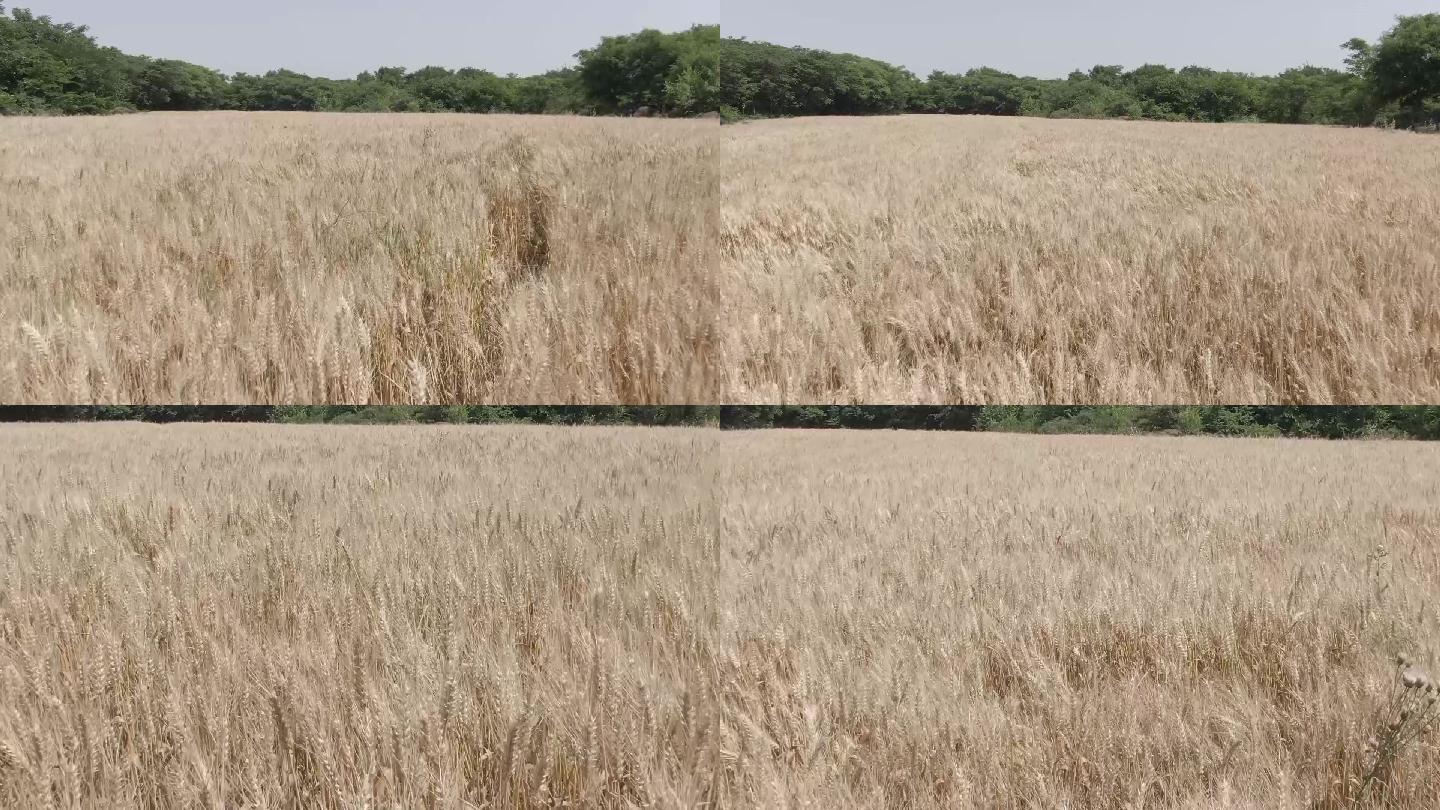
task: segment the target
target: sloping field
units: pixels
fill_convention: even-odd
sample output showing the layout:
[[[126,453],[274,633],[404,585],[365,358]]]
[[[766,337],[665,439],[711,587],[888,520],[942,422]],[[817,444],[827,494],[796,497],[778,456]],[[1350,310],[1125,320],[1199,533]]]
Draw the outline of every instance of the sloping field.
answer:
[[[714,239],[718,126],[711,122],[519,116],[191,113],[79,119],[0,119],[0,401],[15,403],[437,403],[444,402],[665,403],[716,401]]]
[[[722,197],[724,390],[736,402],[1366,403],[1433,402],[1440,398],[1440,149],[1435,138],[1412,133],[1285,126],[908,116],[767,121],[724,128]]]
[[[1395,655],[1405,650],[1424,668],[1440,663],[1440,447],[1416,443],[772,431],[725,436],[722,577],[725,731],[721,747],[737,776],[737,806],[896,807],[1348,807],[1376,761],[1366,742],[1398,717],[1380,710],[1397,693]],[[1389,784],[1393,806],[1418,809],[1440,806],[1440,746],[1428,735],[1399,749]]]

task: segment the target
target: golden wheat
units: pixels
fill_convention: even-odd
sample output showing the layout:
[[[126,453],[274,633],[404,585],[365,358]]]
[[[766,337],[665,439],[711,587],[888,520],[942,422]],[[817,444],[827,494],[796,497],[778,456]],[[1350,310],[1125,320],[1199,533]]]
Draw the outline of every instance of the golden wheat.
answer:
[[[1338,403],[1434,402],[1440,397],[1440,156],[1435,138],[1412,133],[1308,127],[912,116],[891,118],[767,121],[722,128],[722,367],[729,401],[915,402]]]
[[[1440,749],[1400,695],[1440,661],[1440,448],[1418,443],[774,431],[730,434],[694,429],[80,425],[0,427],[0,695],[0,805],[238,805],[723,806],[1341,807],[1365,794],[1418,810],[1440,802]]]
[[[650,403],[711,402],[719,398],[714,362],[717,125],[711,122],[508,116],[263,114],[215,113],[72,119],[0,119],[0,401],[16,403],[423,403],[456,402]]]
[[[376,807],[699,806],[719,796],[715,588],[718,560],[713,431],[698,429],[196,426],[0,426],[0,787],[0,805],[19,807]]]
[[[1374,766],[1366,745],[1395,680],[1394,655],[1403,649],[1429,667],[1440,662],[1440,447],[1420,443],[774,431],[722,439],[723,760],[737,806],[894,807],[1346,807]],[[1440,806],[1440,746],[1425,736],[1396,757],[1388,790],[1396,808]]]

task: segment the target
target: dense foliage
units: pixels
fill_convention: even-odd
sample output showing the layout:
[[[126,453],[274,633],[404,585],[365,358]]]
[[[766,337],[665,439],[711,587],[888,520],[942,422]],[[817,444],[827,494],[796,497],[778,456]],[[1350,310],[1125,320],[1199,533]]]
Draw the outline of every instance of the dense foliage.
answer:
[[[648,30],[632,35],[604,38],[596,49],[580,51],[579,80],[587,98],[594,100],[602,112],[631,112],[644,108],[663,114],[694,115],[716,109],[720,30],[718,25],[698,25],[685,32],[669,34]]]
[[[1404,17],[1373,46],[1359,39],[1344,44],[1352,53],[1347,71],[1307,66],[1266,77],[1190,66],[1178,70],[1155,63],[1128,70],[1116,65],[1099,65],[1058,80],[1024,77],[982,66],[962,74],[936,71],[923,81],[900,67],[858,56],[726,37],[719,48],[724,67],[719,84],[719,102],[726,117],[890,113],[903,112],[1085,118],[1124,118],[1218,122],[1257,121],[1280,123],[1423,126],[1440,122],[1440,14]]]
[[[1347,61],[1356,74],[1363,77],[1371,102],[1386,106],[1386,113],[1397,125],[1411,127],[1440,125],[1440,13],[1399,17],[1398,24],[1373,45],[1357,37],[1345,44],[1353,53]]]
[[[872,59],[803,48],[790,48],[726,37],[720,45],[720,58],[724,68],[719,79],[719,99],[722,106],[743,114],[788,115],[832,113],[855,114],[898,112],[911,108],[920,86],[909,71]]]
[[[1440,125],[1440,13],[1403,17],[1373,45],[1357,37],[1343,46],[1351,51],[1348,71],[1306,66],[1269,77],[1191,67],[1100,65],[1062,79],[1039,79],[982,67],[962,73],[933,72],[923,81],[900,67],[860,56],[721,37],[719,25],[699,25],[675,34],[652,30],[603,38],[597,46],[577,53],[578,65],[535,76],[502,76],[480,69],[382,67],[345,80],[313,77],[287,70],[229,76],[183,61],[129,55],[97,44],[84,27],[0,6],[0,114],[47,113],[86,114],[139,110],[253,110],[414,111],[693,115],[720,109],[727,117],[916,112],[1090,118],[1115,117],[1172,120],[1419,126]]]
[[[0,5],[0,114],[50,113],[91,114],[138,110],[427,111],[542,113],[632,113],[644,107],[659,115],[692,115],[715,109],[719,25],[698,25],[677,34],[648,30],[632,35],[604,38],[597,47],[577,53],[579,65],[534,76],[502,76],[472,67],[458,70],[432,66],[413,71],[398,67],[382,67],[345,80],[318,78],[286,70],[229,76],[182,61],[128,55],[96,43],[84,26],[56,22],[23,9],[6,10]]]
[[[731,429],[768,428],[809,428],[971,430],[1038,433],[1103,433],[1126,434],[1161,433],[1188,435],[1283,436],[1327,438],[1386,437],[1440,440],[1440,406],[948,406],[926,407],[890,406],[727,406],[721,409],[720,426]]]
[[[0,406],[0,421],[61,422],[90,421],[203,422],[266,422],[320,424],[502,423],[720,426],[726,429],[763,429],[770,428],[943,430],[1070,434],[1144,434],[1312,437],[1333,439],[1367,437],[1440,440],[1440,406],[763,406]]]
[[[129,57],[115,49],[97,46],[84,27],[54,22],[45,17],[36,17],[24,9],[15,9],[7,15],[0,6],[0,113],[57,111],[68,113],[95,113],[109,111],[131,104],[141,85],[145,60]]]
[[[912,429],[929,430],[979,430],[981,409],[973,406],[790,406],[762,405],[758,406],[722,406],[720,414],[720,425],[727,429],[788,428]]]

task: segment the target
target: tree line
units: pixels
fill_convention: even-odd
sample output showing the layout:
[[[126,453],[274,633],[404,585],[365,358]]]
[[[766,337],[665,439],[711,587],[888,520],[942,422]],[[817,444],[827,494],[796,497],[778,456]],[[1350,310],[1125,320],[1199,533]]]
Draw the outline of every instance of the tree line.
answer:
[[[726,37],[720,43],[721,72],[719,97],[722,117],[924,113],[1223,122],[1231,121],[1413,127],[1440,125],[1440,14],[1404,16],[1374,44],[1355,38],[1341,46],[1349,52],[1346,71],[1305,65],[1269,77],[1193,66],[1178,69],[1153,63],[1128,70],[1118,65],[1099,65],[1061,79],[1039,79],[982,66],[962,73],[933,72],[923,81],[904,68],[861,56]]]
[[[1266,76],[1197,67],[1099,65],[1061,79],[1039,79],[982,66],[959,74],[935,71],[922,80],[903,68],[863,56],[720,37],[720,25],[699,25],[674,34],[651,30],[603,38],[596,46],[576,53],[578,65],[531,76],[501,75],[482,69],[380,67],[345,80],[314,77],[288,70],[229,75],[185,61],[131,55],[97,44],[86,28],[0,5],[0,114],[89,114],[158,110],[409,111],[693,115],[719,111],[722,117],[928,113],[1227,122],[1231,121],[1411,127],[1440,126],[1440,14],[1403,16],[1373,44],[1358,38],[1345,42],[1347,70],[1305,66]]]
[[[299,424],[492,424],[515,423],[573,425],[709,426],[735,430],[784,428],[985,431],[1049,434],[1151,434],[1329,438],[1394,438],[1440,440],[1440,406],[777,406],[469,406],[0,406],[0,421],[49,422],[142,421],[156,423],[193,422],[261,422]]]
[[[720,427],[730,429],[799,428],[818,429],[893,429],[983,431],[1053,434],[1147,434],[1327,438],[1394,438],[1440,440],[1440,406],[723,406],[719,417]]]
[[[394,111],[625,114],[647,111],[656,115],[687,116],[717,110],[716,86],[720,32],[718,25],[697,25],[683,32],[667,33],[654,30],[603,38],[596,46],[576,53],[577,65],[533,76],[499,75],[483,69],[431,67],[410,71],[400,67],[381,67],[341,81],[279,69],[260,75],[240,73],[231,76],[188,62],[131,55],[97,43],[84,25],[60,23],[18,7],[7,12],[0,4],[0,114],[98,114],[133,111],[211,110],[340,111]]]

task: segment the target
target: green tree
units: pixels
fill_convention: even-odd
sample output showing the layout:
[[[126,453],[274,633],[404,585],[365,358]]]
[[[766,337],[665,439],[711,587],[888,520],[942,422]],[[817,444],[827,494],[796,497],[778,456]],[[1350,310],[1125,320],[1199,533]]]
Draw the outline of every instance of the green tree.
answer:
[[[180,60],[147,60],[137,76],[134,94],[135,106],[140,109],[159,110],[208,110],[223,107],[226,100],[227,84],[222,75],[209,69]]]
[[[687,31],[672,35],[672,43],[677,53],[677,60],[665,79],[664,108],[669,114],[692,115],[712,111],[718,108],[719,45],[720,31],[719,25],[696,25]]]
[[[331,102],[334,109],[346,111],[385,112],[398,112],[420,109],[420,103],[409,90],[402,85],[379,80],[371,73],[363,73],[354,80],[337,84]]]
[[[569,68],[534,76],[508,78],[510,105],[513,112],[526,113],[545,113],[588,112],[594,108],[587,100],[576,69]]]
[[[1384,34],[1373,46],[1357,38],[1345,44],[1353,52],[1348,62],[1355,71],[1364,77],[1376,101],[1382,104],[1394,105],[1396,124],[1407,127],[1440,125],[1440,14],[1430,14],[1399,17],[1396,25]]]
[[[587,96],[603,112],[633,113],[643,107],[670,114],[688,114],[715,109],[715,88],[719,71],[719,25],[697,25],[684,32],[668,34],[652,29],[629,35],[604,37],[598,47],[579,51],[579,80]]]
[[[239,109],[246,110],[298,111],[315,111],[323,108],[328,97],[325,81],[287,70],[275,70],[260,76],[241,73],[232,78],[229,90],[229,102]]]
[[[55,22],[45,16],[37,16],[25,9],[12,9],[7,16],[0,6],[0,112],[57,112],[75,114],[105,113],[123,109],[128,106],[139,62],[115,49],[98,46],[85,26]]]
[[[1038,111],[1036,104],[1042,94],[1036,80],[1022,78],[993,68],[983,67],[970,70],[961,75],[933,71],[928,80],[929,90],[928,97],[933,105],[934,111],[955,114],[971,114],[1009,116],[1019,115],[1025,110]]]
[[[1262,120],[1275,123],[1365,124],[1365,90],[1363,81],[1356,75],[1332,69],[1308,66],[1289,70],[1262,82],[1258,102],[1258,114]]]

